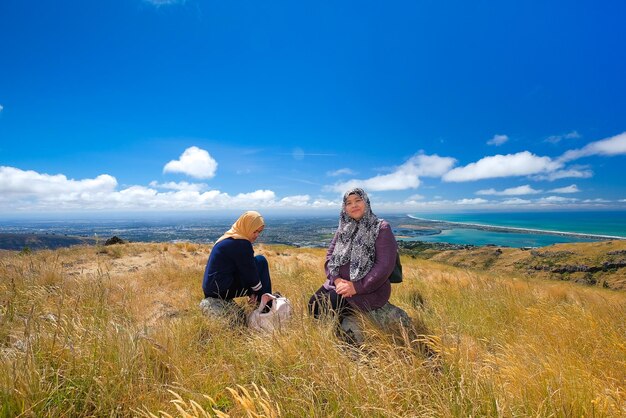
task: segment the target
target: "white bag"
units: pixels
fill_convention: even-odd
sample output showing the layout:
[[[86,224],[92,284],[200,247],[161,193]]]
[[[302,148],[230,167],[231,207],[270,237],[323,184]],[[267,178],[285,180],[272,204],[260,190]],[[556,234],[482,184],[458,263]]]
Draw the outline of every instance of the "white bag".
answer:
[[[248,317],[248,326],[251,328],[262,331],[271,332],[275,330],[279,330],[285,326],[291,315],[291,304],[288,299],[282,296],[266,293],[261,297],[261,301],[259,305]],[[272,299],[272,305],[268,312],[263,312],[266,305]]]

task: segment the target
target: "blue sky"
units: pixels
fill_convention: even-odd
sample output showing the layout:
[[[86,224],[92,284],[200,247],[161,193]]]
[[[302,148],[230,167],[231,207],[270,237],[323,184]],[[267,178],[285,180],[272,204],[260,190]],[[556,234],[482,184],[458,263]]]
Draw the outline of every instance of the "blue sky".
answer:
[[[497,210],[626,209],[626,47],[626,4],[622,1],[314,1],[150,1],[140,0],[82,1],[0,1],[0,214],[257,210],[291,212],[337,211],[343,190],[358,185],[370,192],[375,210],[411,212]]]

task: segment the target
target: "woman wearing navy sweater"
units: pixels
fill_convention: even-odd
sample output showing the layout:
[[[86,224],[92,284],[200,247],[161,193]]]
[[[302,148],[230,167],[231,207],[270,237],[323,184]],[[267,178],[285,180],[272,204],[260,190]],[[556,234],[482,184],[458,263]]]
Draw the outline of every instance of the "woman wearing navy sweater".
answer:
[[[264,220],[258,212],[248,211],[241,215],[228,231],[217,240],[212,250],[206,266],[202,285],[205,298],[216,298],[224,300],[231,300],[236,297],[249,296],[251,302],[258,303],[260,296],[266,293],[271,293],[271,282],[267,260],[261,254],[255,257],[252,245],[264,229]]]

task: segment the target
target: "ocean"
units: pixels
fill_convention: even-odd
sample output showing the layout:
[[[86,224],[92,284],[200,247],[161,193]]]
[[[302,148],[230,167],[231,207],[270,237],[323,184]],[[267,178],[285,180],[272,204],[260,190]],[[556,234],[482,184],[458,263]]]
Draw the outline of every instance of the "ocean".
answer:
[[[514,247],[541,247],[558,243],[581,242],[588,242],[614,238],[626,239],[626,212],[610,211],[595,211],[593,212],[537,212],[481,213],[427,214],[412,214],[411,217],[423,221],[433,222],[433,225],[439,225],[441,232],[437,234],[409,238],[428,242],[443,242],[455,244],[485,245],[489,244]]]

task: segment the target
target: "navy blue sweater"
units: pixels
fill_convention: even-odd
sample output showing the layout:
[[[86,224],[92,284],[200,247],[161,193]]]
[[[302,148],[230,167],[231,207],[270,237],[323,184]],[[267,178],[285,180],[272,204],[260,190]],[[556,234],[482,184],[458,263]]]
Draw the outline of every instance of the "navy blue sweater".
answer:
[[[248,289],[252,292],[257,292],[261,289],[261,285],[254,256],[252,244],[250,241],[243,239],[226,238],[215,245],[212,250],[206,266],[203,281],[203,289],[205,297],[217,297],[228,299],[237,296],[241,296],[241,294],[234,295],[233,292],[238,292],[243,289]]]

